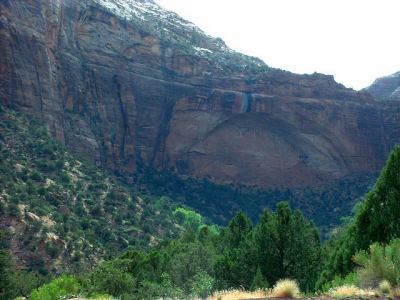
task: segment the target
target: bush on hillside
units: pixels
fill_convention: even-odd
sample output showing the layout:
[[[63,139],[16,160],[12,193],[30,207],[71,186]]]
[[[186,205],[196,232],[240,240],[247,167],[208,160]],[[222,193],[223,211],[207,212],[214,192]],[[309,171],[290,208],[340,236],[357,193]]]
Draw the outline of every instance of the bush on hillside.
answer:
[[[192,296],[196,296],[202,299],[204,299],[211,295],[213,291],[214,283],[215,280],[203,270],[198,271],[193,277],[192,282],[192,289],[191,287]]]
[[[57,300],[62,297],[66,297],[75,296],[79,293],[80,287],[78,282],[75,277],[71,276],[64,276],[64,275],[44,285],[37,290],[32,292],[29,297],[30,300]]]
[[[336,275],[334,279],[323,284],[319,289],[322,292],[326,292],[334,290],[336,288],[344,286],[353,286],[358,284],[359,282],[359,277],[357,272],[354,272],[350,273],[344,277],[343,277]]]
[[[394,239],[386,246],[376,243],[370,246],[369,252],[364,250],[357,253],[353,258],[356,263],[362,267],[358,270],[361,282],[364,286],[373,287],[377,287],[383,280],[387,280],[393,289],[399,287],[400,281],[400,239]]]
[[[135,280],[127,271],[127,262],[116,259],[118,260],[106,262],[97,267],[95,271],[91,275],[91,280],[92,288],[94,292],[101,293],[105,293],[114,296],[118,297],[124,294],[128,294],[132,292],[135,287]]]

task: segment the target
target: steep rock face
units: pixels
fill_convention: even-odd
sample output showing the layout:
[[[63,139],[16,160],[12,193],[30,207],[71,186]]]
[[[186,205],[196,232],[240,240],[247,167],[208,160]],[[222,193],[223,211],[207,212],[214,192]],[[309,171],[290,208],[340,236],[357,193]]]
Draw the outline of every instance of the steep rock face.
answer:
[[[332,77],[319,74],[299,75],[269,68],[257,59],[244,56],[229,49],[221,40],[209,37],[193,25],[173,13],[165,11],[150,1],[106,0],[69,1],[53,0],[5,0],[0,3],[1,14],[0,19],[0,102],[45,119],[53,136],[65,144],[71,150],[119,172],[133,172],[138,161],[159,168],[173,168],[180,174],[210,179],[219,183],[239,183],[263,186],[313,184],[361,171],[377,171],[382,167],[388,152],[400,137],[399,102],[375,102],[369,94],[356,92],[336,83]]]
[[[390,100],[400,100],[400,72],[393,73],[394,74],[376,79],[369,87],[365,88],[365,90],[378,99],[385,100],[389,99]]]

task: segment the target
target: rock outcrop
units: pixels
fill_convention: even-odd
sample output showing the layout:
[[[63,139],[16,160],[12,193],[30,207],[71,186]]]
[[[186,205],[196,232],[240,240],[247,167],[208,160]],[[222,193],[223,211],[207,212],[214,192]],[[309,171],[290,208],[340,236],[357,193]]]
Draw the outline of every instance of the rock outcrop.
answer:
[[[376,79],[369,87],[364,90],[368,92],[376,98],[382,100],[400,100],[400,71],[393,74]]]
[[[232,51],[220,40],[205,35],[201,30],[173,13],[164,10],[151,1],[115,0],[3,0],[0,4],[0,102],[44,119],[53,136],[66,145],[68,149],[91,159],[101,166],[123,173],[135,172],[138,161],[159,168],[175,169],[179,174],[209,179],[218,183],[239,183],[264,187],[314,184],[362,171],[377,171],[383,166],[388,153],[395,143],[400,142],[400,102],[376,101],[367,93],[350,90],[335,82],[333,77],[320,74],[301,75],[270,68],[261,61]]]

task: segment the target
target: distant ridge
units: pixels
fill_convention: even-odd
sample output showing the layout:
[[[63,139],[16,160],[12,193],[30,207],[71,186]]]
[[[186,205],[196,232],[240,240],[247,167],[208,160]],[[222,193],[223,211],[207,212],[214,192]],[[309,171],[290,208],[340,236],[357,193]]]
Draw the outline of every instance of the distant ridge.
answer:
[[[400,71],[393,74],[376,79],[370,86],[364,89],[364,90],[368,92],[376,98],[382,100],[400,100]]]

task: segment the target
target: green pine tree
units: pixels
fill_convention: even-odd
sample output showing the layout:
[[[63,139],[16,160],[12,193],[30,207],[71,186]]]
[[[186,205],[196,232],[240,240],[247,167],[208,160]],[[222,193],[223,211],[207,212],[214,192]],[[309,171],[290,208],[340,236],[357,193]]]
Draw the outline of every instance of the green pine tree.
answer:
[[[385,166],[381,172],[374,188],[367,194],[354,219],[347,227],[344,232],[333,240],[328,242],[328,246],[325,251],[325,259],[326,263],[316,287],[320,288],[325,284],[332,280],[336,275],[344,276],[354,270],[355,264],[352,259],[355,253],[361,250],[366,250],[372,244],[377,242],[382,243],[387,243],[396,238],[400,238],[400,146],[396,145],[393,151],[390,153]]]
[[[254,255],[253,256],[254,249],[251,236],[253,226],[251,221],[243,212],[239,211],[226,228],[221,231],[221,253],[217,259],[214,268],[216,279],[216,285],[219,289],[238,288],[242,287],[246,288],[250,287],[252,278],[248,275],[255,272],[255,267],[253,259]]]
[[[381,242],[386,243],[395,238],[400,237],[400,205],[400,146],[397,145],[393,151],[389,155],[386,165],[383,169],[376,183],[376,187],[367,194],[364,205],[361,208],[356,218],[357,235],[361,247],[364,248],[375,242]]]
[[[300,211],[292,212],[287,202],[282,202],[277,205],[276,213],[266,209],[263,214],[259,225],[255,228],[254,239],[255,248],[257,248],[256,259],[267,280],[272,283],[283,278],[295,278],[299,283],[302,290],[307,291],[313,290],[320,270],[321,256],[321,247],[319,238],[319,234],[313,223],[306,220]]]
[[[256,273],[253,279],[253,281],[250,287],[250,290],[253,291],[257,289],[264,289],[269,287],[267,280],[265,280],[261,272],[261,270],[259,266],[258,265]]]

